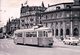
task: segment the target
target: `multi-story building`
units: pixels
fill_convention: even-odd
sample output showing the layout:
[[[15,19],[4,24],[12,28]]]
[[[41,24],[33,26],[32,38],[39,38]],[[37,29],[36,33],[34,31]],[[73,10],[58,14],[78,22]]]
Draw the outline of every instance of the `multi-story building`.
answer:
[[[80,37],[80,0],[74,0],[74,2],[64,3],[57,4],[53,5],[51,5],[45,10],[46,11],[41,14],[42,15],[41,22],[42,20],[42,24],[44,24],[44,25],[52,28],[52,32],[53,36],[57,37],[55,38],[65,37],[63,38],[68,37],[72,37],[72,36],[76,37]]]
[[[40,16],[41,18],[40,13],[44,12],[46,8],[45,9],[44,4],[43,1],[41,6],[32,6],[26,5],[26,6],[22,4],[20,16],[20,29],[28,28],[32,28],[34,24],[35,25],[36,25],[40,23]]]
[[[20,19],[18,18],[14,19],[13,18],[10,22],[10,18],[9,21],[7,22],[6,29],[6,33],[9,34],[13,34],[15,30],[20,29]]]

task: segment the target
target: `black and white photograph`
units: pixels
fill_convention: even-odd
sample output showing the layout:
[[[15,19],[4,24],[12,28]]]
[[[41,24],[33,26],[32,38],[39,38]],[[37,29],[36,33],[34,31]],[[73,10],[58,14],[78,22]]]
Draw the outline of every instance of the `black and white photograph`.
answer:
[[[80,55],[80,0],[0,0],[0,55]]]

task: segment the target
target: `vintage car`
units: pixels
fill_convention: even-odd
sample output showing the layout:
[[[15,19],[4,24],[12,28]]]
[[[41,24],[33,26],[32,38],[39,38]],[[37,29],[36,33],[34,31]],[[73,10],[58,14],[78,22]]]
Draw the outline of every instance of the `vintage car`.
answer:
[[[65,38],[63,41],[64,44],[75,45],[79,44],[79,39],[78,39],[74,37],[67,37],[69,38]]]

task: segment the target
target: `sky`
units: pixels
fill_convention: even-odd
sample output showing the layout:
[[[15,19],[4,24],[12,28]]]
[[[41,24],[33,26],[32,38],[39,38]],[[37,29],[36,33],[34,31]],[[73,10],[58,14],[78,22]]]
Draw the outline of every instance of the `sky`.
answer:
[[[59,3],[72,2],[73,2],[73,0],[0,0],[0,17],[1,23],[0,21],[0,26],[2,26],[6,25],[6,22],[10,19],[8,18],[12,19],[19,18],[20,16],[20,10],[22,2],[23,4],[27,1],[27,4],[30,6],[40,6],[42,2],[43,1],[45,6],[46,6],[47,8],[48,4],[53,5]],[[12,17],[13,18],[11,18],[11,17]]]

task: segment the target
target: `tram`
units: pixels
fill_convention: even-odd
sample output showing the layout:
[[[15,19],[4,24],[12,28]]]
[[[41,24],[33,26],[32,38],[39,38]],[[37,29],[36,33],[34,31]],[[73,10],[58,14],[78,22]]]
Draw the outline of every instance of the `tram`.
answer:
[[[34,27],[30,29],[22,29],[16,30],[14,33],[14,38],[15,36],[14,41],[14,43],[17,44],[19,43],[24,44],[34,45],[38,46],[42,46],[46,47],[44,46],[49,47],[53,46],[53,41],[54,43],[52,35],[51,28],[45,27],[40,27],[40,29],[37,25],[36,27]]]

